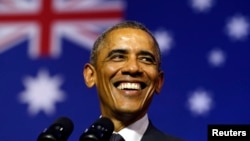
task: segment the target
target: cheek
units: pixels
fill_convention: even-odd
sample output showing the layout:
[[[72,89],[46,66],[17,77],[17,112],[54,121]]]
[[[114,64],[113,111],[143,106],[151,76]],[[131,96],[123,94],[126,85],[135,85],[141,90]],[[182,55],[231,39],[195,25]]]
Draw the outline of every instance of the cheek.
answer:
[[[110,82],[111,82],[113,77],[115,76],[119,69],[118,70],[118,66],[106,63],[107,64],[103,64],[97,71],[97,79],[96,79],[98,87],[101,88],[99,87],[104,87],[101,89],[105,89],[106,90],[109,86]]]
[[[110,76],[114,75],[119,71],[122,66],[120,63],[106,63],[100,68],[100,72],[101,71],[106,75]]]
[[[159,75],[158,71],[154,68],[146,68],[148,69],[144,69],[146,73],[148,76],[148,78],[152,81],[157,81],[159,76]]]
[[[106,73],[115,72],[118,70],[119,66],[120,65],[114,64],[107,64],[105,65],[104,65],[103,69],[106,71],[108,72]]]

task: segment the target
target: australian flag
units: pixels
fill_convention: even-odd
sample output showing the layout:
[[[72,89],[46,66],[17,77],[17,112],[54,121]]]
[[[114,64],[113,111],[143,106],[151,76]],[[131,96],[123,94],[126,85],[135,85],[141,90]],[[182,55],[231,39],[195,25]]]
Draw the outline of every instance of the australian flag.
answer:
[[[1,141],[35,141],[42,130],[46,128],[57,118],[63,116],[70,117],[76,126],[68,141],[78,141],[80,136],[100,115],[98,97],[95,89],[89,89],[85,86],[82,74],[83,66],[89,59],[89,54],[96,37],[109,27],[123,20],[135,20],[143,23],[152,31],[160,45],[162,53],[162,68],[166,74],[163,88],[160,94],[155,96],[148,114],[153,123],[164,132],[180,137],[188,141],[207,141],[207,125],[212,124],[250,124],[250,40],[250,2],[245,0],[229,0],[225,1],[213,0],[189,0],[175,1],[149,0],[145,1],[123,0],[0,0],[0,119],[1,123],[0,130]]]

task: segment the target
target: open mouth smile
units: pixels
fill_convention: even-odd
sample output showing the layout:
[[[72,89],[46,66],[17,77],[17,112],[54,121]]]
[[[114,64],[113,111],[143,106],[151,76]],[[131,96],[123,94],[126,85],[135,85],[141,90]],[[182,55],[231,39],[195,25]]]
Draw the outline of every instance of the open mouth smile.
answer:
[[[114,85],[117,89],[122,90],[141,90],[145,88],[146,86],[146,84],[141,82],[116,82]]]

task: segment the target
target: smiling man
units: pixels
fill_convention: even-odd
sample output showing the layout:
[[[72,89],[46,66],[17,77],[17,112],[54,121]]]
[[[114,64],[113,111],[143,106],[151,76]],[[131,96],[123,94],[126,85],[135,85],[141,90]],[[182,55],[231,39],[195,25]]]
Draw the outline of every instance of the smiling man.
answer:
[[[90,63],[85,64],[83,74],[86,85],[90,88],[96,86],[100,102],[101,116],[110,118],[114,124],[115,128],[115,132],[119,133],[126,141],[179,141],[179,139],[164,133],[155,128],[149,119],[147,112],[153,98],[154,94],[159,94],[163,85],[164,75],[160,68],[161,62],[161,56],[159,47],[157,41],[147,28],[142,24],[135,21],[124,21],[112,27],[99,36],[95,43],[91,53]]]

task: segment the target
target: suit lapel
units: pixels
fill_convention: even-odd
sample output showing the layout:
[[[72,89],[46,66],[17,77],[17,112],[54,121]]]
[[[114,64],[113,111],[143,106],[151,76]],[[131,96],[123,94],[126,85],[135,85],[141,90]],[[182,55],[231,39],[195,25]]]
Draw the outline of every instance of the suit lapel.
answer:
[[[150,141],[157,140],[157,138],[156,134],[157,130],[153,125],[150,120],[149,123],[149,124],[146,131],[143,136],[141,140],[142,141]]]

